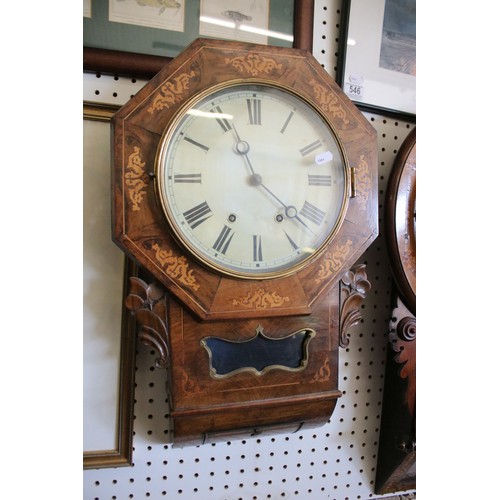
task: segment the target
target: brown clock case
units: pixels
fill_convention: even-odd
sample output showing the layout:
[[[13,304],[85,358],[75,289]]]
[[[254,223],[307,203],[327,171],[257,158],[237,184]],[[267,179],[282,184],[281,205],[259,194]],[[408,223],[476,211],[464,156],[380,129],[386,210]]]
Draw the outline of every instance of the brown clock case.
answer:
[[[275,430],[295,430],[305,425],[317,425],[328,420],[341,393],[338,388],[338,345],[347,345],[347,330],[360,319],[359,304],[370,288],[364,267],[353,265],[378,234],[377,151],[375,130],[310,53],[302,50],[199,38],[168,64],[113,116],[112,214],[114,242],[142,267],[142,275],[131,282],[127,305],[137,315],[140,340],[155,347],[158,352],[158,366],[167,368],[171,413],[174,425],[174,442],[197,444],[234,435],[247,436]],[[334,238],[304,267],[293,273],[266,280],[233,278],[205,266],[175,239],[167,222],[155,191],[155,161],[162,135],[182,107],[199,93],[228,81],[248,82],[263,81],[291,90],[311,103],[327,121],[345,151],[350,187],[344,219]]]
[[[386,233],[394,284],[393,307],[389,324],[387,359],[384,386],[384,394],[376,482],[376,490],[379,494],[412,489],[416,487],[416,128],[413,128],[403,143],[395,160],[388,184],[386,203]]]

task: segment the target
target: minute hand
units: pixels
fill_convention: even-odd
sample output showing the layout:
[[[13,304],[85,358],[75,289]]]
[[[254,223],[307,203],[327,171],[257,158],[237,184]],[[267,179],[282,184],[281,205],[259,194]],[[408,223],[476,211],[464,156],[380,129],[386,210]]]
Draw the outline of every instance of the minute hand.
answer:
[[[244,157],[251,172],[250,181],[253,186],[260,186],[265,190],[281,205],[285,208],[285,215],[289,218],[294,218],[310,232],[315,234],[299,216],[296,207],[286,204],[271,191],[267,186],[263,184],[261,175],[256,173],[248,155],[250,148],[249,143],[241,139],[233,122],[233,128],[238,142],[235,147],[237,153]]]

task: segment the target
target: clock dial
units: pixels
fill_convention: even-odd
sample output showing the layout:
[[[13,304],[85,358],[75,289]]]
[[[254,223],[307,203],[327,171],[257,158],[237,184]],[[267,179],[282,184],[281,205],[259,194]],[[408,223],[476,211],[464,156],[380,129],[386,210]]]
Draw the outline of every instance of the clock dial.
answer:
[[[345,213],[348,184],[344,154],[333,131],[316,108],[286,89],[260,84],[233,84],[220,88],[197,99],[181,112],[161,141],[157,162],[158,194],[168,221],[178,239],[203,263],[223,273],[242,278],[267,278],[291,273],[313,259],[333,237]]]

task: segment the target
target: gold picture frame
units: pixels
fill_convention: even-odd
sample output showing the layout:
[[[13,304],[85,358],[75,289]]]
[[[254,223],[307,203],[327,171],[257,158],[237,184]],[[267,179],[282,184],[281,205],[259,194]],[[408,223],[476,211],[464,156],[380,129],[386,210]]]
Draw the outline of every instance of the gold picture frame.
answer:
[[[83,203],[84,207],[83,224],[84,247],[83,252],[83,361],[83,423],[83,469],[125,466],[132,465],[132,446],[136,336],[134,318],[123,304],[127,291],[129,277],[137,275],[137,266],[124,256],[111,240],[110,225],[105,222],[109,217],[110,195],[109,190],[110,120],[117,107],[105,106],[84,102],[83,111],[84,127],[83,160]]]

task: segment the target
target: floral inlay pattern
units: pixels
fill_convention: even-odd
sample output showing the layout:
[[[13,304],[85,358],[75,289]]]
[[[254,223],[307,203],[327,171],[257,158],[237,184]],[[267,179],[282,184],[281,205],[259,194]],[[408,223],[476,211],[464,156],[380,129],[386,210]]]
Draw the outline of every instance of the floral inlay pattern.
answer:
[[[323,364],[319,369],[318,371],[314,376],[313,381],[316,382],[324,382],[329,380],[331,375],[330,365],[329,360],[330,359],[326,358]]]
[[[372,185],[372,180],[369,173],[368,164],[366,160],[364,155],[361,155],[358,164],[355,169],[356,179],[356,196],[359,201],[360,207],[363,211],[366,211],[367,203],[369,195]]]
[[[327,252],[324,257],[323,262],[320,267],[315,283],[320,283],[329,278],[333,274],[339,271],[342,265],[350,251],[352,244],[352,240],[348,240],[344,245],[337,245],[332,252]]]
[[[129,157],[125,171],[125,183],[128,188],[128,193],[132,206],[132,211],[140,211],[140,203],[141,203],[148,187],[147,176],[144,169],[145,163],[141,157],[141,151],[139,147],[135,146],[134,151]]]
[[[195,290],[195,291],[199,289],[199,284],[196,283],[196,279],[193,273],[189,268],[186,257],[182,256],[179,257],[175,256],[171,250],[162,250],[159,245],[155,243],[152,248],[156,253],[156,258],[164,268],[167,275],[178,280],[183,284]]]
[[[338,97],[330,90],[320,84],[316,80],[312,79],[308,82],[313,89],[315,96],[318,100],[321,108],[325,111],[331,113],[336,117],[341,119],[345,124],[349,124],[349,120],[347,119],[347,115],[345,110],[340,104]]]
[[[152,106],[148,107],[148,111],[151,115],[155,111],[161,110],[167,108],[167,109],[172,105],[181,101],[184,93],[188,90],[192,78],[196,75],[195,71],[190,71],[192,72],[182,74],[174,78],[173,81],[169,81],[162,86],[160,90],[160,94],[155,97]]]
[[[282,64],[278,63],[273,59],[253,53],[251,53],[246,56],[240,56],[232,58],[226,58],[225,60],[226,64],[230,64],[241,72],[255,76],[263,73],[267,74],[274,70],[282,70]]]
[[[289,297],[281,297],[276,292],[268,293],[265,289],[261,288],[253,293],[249,293],[244,297],[233,300],[233,305],[238,305],[249,308],[264,309],[283,306],[282,305],[290,301]]]

